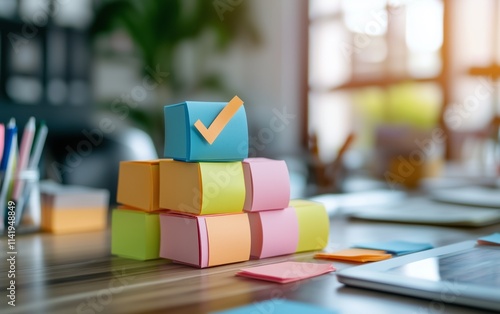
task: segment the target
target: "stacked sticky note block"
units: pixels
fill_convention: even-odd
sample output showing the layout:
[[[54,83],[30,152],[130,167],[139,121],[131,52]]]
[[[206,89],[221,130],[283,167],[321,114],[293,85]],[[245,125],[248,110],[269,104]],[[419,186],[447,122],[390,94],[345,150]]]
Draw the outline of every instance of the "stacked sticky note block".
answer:
[[[315,202],[297,200],[290,202],[290,184],[288,170],[284,161],[261,158],[251,158],[243,161],[246,189],[245,211],[249,213],[252,235],[252,241],[251,254],[252,258],[262,258],[312,250],[322,249],[327,243],[329,227],[329,222],[327,214],[323,205]]]
[[[232,106],[226,103],[187,102],[165,107],[165,157],[175,159],[160,161],[160,193],[159,206],[172,211],[160,214],[161,233],[160,256],[177,262],[199,267],[206,267],[249,260],[251,244],[250,226],[248,216],[243,210],[245,199],[245,180],[241,160],[248,156],[248,142],[247,121],[245,111],[240,101],[214,139],[207,138],[196,124],[203,123],[202,127],[214,132],[212,124],[226,112],[226,106]]]
[[[111,250],[113,254],[128,258],[142,260],[156,259],[159,258],[159,240],[160,236],[158,196],[159,183],[159,160],[151,161],[126,161],[120,163],[118,185],[117,200],[122,206],[112,211],[112,237]]]
[[[234,98],[230,103],[206,102],[186,102],[165,107],[165,159],[139,162],[121,162],[117,201],[128,207],[116,209],[113,213],[112,250],[114,254],[137,259],[146,259],[160,257],[201,268],[243,261],[304,251],[321,249],[327,244],[329,224],[327,213],[322,204],[306,201],[290,201],[290,183],[287,166],[284,161],[261,158],[248,158],[248,136],[246,115],[242,102],[235,105]]]

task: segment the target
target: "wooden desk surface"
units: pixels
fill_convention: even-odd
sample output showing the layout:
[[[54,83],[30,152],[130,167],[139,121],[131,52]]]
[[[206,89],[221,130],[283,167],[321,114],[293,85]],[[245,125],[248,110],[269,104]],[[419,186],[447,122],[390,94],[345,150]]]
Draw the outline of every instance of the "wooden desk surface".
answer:
[[[385,293],[347,287],[338,282],[335,273],[284,285],[233,276],[237,270],[243,267],[289,260],[300,261],[313,261],[312,253],[306,253],[203,269],[199,269],[173,264],[165,260],[158,260],[143,262],[125,259],[110,255],[110,233],[100,232],[56,236],[48,234],[17,235],[16,308],[8,306],[5,294],[7,264],[3,255],[7,252],[5,237],[2,241],[2,262],[0,268],[4,277],[2,287],[4,293],[0,307],[1,313],[204,313],[220,310],[277,297],[302,301],[337,310],[343,313],[482,313],[480,310]],[[426,242],[439,246],[479,237],[500,230],[500,225],[476,229],[471,229],[350,221],[342,217],[333,217],[331,223],[329,249],[339,249],[347,247],[356,242],[391,240],[395,239]],[[256,305],[254,313],[273,313],[272,308],[261,308]],[[355,264],[333,262],[338,269],[351,267]]]

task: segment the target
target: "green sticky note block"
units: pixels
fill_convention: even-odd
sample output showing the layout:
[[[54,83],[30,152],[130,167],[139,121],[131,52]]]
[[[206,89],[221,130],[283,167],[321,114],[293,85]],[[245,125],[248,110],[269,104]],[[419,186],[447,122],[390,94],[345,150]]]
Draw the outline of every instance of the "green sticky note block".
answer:
[[[112,211],[112,230],[111,253],[122,257],[139,260],[159,259],[160,230],[159,215],[156,213],[150,213],[133,210],[117,209]]]
[[[299,229],[299,239],[296,252],[319,250],[323,249],[328,244],[329,228],[329,217],[323,204],[305,200],[291,200],[289,206],[294,208],[297,216]]]

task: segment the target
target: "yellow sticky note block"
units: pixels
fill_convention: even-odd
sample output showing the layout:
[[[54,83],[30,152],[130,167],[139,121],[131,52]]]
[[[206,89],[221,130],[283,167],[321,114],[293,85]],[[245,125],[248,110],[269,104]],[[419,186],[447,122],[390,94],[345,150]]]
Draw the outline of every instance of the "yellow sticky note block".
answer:
[[[251,237],[249,221],[245,213],[240,215],[221,215],[205,218],[208,237],[208,245],[209,251],[208,266],[212,266],[249,260],[251,244]]]
[[[121,204],[145,211],[150,212],[159,210],[159,160],[153,160],[149,161],[124,161],[120,163],[117,196],[117,202]],[[167,162],[170,160],[167,159],[162,162]]]
[[[212,162],[189,163],[177,161],[160,161],[160,197],[159,206],[164,209],[201,215],[213,214],[236,213],[242,212],[245,199],[245,185],[243,169],[241,162],[224,162],[210,163]]]
[[[316,202],[301,200],[291,200],[289,206],[295,208],[299,227],[299,239],[296,252],[319,250],[323,249],[328,244],[329,226],[329,217],[323,204]]]
[[[388,254],[384,251],[378,250],[358,249],[354,248],[355,249],[347,249],[334,252],[330,253],[318,253],[313,257],[320,259],[325,259],[338,260],[358,262],[374,262],[383,260],[391,258],[392,254]]]

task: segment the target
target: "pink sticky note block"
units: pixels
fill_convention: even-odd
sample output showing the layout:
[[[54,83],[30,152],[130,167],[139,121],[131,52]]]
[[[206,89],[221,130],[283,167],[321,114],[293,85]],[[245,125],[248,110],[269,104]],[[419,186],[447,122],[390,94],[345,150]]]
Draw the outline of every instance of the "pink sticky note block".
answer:
[[[285,161],[281,160],[273,160],[265,158],[248,158],[243,161],[243,167],[245,179],[246,195],[244,207],[245,211],[249,212],[270,210],[287,208],[290,197],[290,182],[288,170]]]
[[[235,275],[257,279],[281,283],[287,283],[317,276],[337,270],[331,264],[309,263],[299,262],[284,262],[280,263],[242,269]]]
[[[172,215],[168,216],[160,214],[161,237],[160,244],[160,257],[170,259],[194,266],[199,266],[201,260],[200,255],[200,243],[198,221],[196,218],[187,216],[185,217]]]
[[[236,214],[212,215],[198,216],[190,214],[182,214],[171,212],[160,214],[161,239],[160,248],[160,257],[173,260],[175,262],[201,268],[244,261],[248,260],[250,255],[250,247],[251,237],[247,213]]]
[[[252,237],[251,250],[251,257],[256,259],[295,253],[297,248],[299,236],[299,230],[297,217],[294,208],[289,207],[282,210],[277,210],[248,213],[249,217]]]

